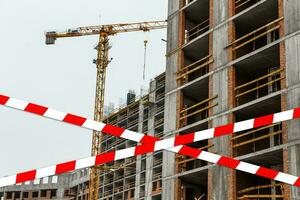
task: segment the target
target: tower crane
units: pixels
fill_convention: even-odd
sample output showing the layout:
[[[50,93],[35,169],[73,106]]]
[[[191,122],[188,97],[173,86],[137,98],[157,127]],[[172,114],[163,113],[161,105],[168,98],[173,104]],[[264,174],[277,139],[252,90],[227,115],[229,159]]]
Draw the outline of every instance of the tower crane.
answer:
[[[80,27],[72,29],[68,29],[62,32],[50,31],[45,33],[47,45],[55,44],[56,39],[60,38],[81,37],[79,36],[99,35],[99,41],[97,47],[96,45],[97,53],[97,58],[94,62],[97,68],[96,93],[95,97],[94,120],[98,121],[100,122],[103,117],[105,84],[106,69],[110,61],[109,58],[109,36],[115,35],[119,33],[132,32],[141,31],[146,32],[157,29],[162,29],[167,27],[167,21],[149,21],[151,22],[129,23],[117,24],[101,25]],[[89,200],[98,200],[98,194],[100,171],[95,167],[93,167],[90,172],[89,196]],[[102,133],[94,130],[92,140],[92,147],[91,154],[94,156],[101,153],[101,141]]]

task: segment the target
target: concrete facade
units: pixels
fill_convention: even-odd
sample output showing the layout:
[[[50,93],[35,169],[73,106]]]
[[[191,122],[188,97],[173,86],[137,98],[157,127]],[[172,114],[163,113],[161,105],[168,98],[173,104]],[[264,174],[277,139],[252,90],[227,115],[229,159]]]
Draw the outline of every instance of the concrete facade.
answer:
[[[287,109],[298,107],[300,106],[300,88],[299,84],[300,76],[300,62],[299,58],[300,54],[300,37],[298,34],[288,39],[285,42],[286,71],[286,77],[287,75],[286,83],[288,88],[296,86],[294,89],[288,90],[287,95]],[[299,1],[290,1],[284,0],[283,4],[285,16],[285,34],[288,35],[293,33],[299,31],[300,25],[300,5]],[[294,145],[287,148],[288,154],[288,173],[300,175],[300,144]],[[300,123],[299,121],[292,121],[287,123],[288,142],[292,142],[300,139],[299,131]],[[291,199],[300,199],[300,188],[291,187],[291,193],[290,195]]]
[[[165,112],[176,112],[172,109],[177,108],[176,115],[177,119],[169,118],[168,123],[178,123],[166,129],[165,135],[182,134],[207,128],[294,108],[300,105],[299,49],[300,3],[296,0],[262,0],[258,1],[234,0],[169,0],[169,9],[169,17],[167,67],[166,71],[167,89],[166,100],[172,97],[174,105],[166,104]],[[175,163],[175,174],[171,171],[166,179],[166,184],[175,180],[175,192],[171,194],[172,186],[167,186],[163,193],[164,199],[258,199],[263,199],[258,194],[265,195],[264,198],[273,199],[299,199],[299,189],[294,187],[221,167],[214,166],[187,158],[171,158],[167,163]],[[299,124],[297,120],[286,123],[278,124],[261,130],[257,129],[207,141],[200,144],[194,144],[194,147],[229,156],[299,176],[300,172],[299,159]],[[172,83],[169,88],[168,83]]]
[[[149,94],[139,98],[109,115],[104,122],[157,137],[167,137],[201,130],[289,109],[300,107],[300,2],[296,0],[169,0],[167,40],[166,71],[151,82]],[[103,167],[113,170],[104,171],[100,177],[100,200],[120,199],[169,200],[197,200],[208,199],[213,200],[234,199],[300,199],[300,189],[289,185],[240,172],[165,151],[161,151],[107,164]],[[295,120],[222,137],[190,144],[192,147],[223,155],[229,156],[255,164],[300,176],[300,120]],[[58,184],[46,186],[48,190],[55,189],[56,199],[62,199],[69,195],[72,199],[83,200],[88,198],[88,175],[80,176],[68,175],[64,178],[59,178]],[[105,135],[102,142],[103,153],[113,149],[121,149],[133,146],[135,143]],[[40,185],[34,186],[21,186],[6,187],[0,190],[0,195],[13,191],[34,191],[44,187]],[[9,199],[17,199],[13,196]]]
[[[88,170],[81,170],[76,172],[64,174],[59,176],[54,176],[36,180],[35,181],[25,182],[25,183],[12,186],[8,186],[0,189],[0,195],[4,200],[15,199],[25,200],[46,199],[44,200],[51,199],[58,199],[60,200],[69,199],[71,195],[68,190],[75,185],[77,185],[82,182],[82,177],[87,177]]]

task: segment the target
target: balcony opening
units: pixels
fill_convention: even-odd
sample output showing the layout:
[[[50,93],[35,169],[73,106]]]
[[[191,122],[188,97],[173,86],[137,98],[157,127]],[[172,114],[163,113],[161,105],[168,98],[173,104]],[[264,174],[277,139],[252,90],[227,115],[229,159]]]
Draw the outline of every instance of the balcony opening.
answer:
[[[217,98],[219,97],[216,95],[214,96],[209,98],[208,95],[208,89],[207,91],[198,96],[191,96],[183,95],[184,97],[182,106],[180,111],[180,115],[179,119],[180,123],[180,127],[183,127],[205,119],[207,118],[209,113],[209,109],[210,109],[218,105]]]
[[[52,189],[51,191],[50,189],[50,198],[55,198],[57,195],[57,190],[56,189]]]
[[[139,197],[141,198],[145,197],[145,186],[141,186],[140,189]]]
[[[262,0],[234,0],[235,14],[236,14],[252,6],[261,1]]]
[[[262,67],[257,68],[259,69],[254,73],[247,73],[247,70],[243,71],[238,71],[236,78],[236,87],[234,88],[235,94],[236,105],[238,106],[270,94],[281,90],[281,80],[285,79],[285,76],[283,75],[284,69],[277,66],[271,67]]]
[[[193,173],[184,175],[179,177],[178,182],[180,186],[179,188],[178,195],[179,195],[181,200],[197,200],[208,199],[208,192],[207,187],[208,189],[207,180],[207,170],[197,172]]]
[[[271,125],[260,127],[254,129],[238,132],[234,134],[231,139],[233,151],[234,156],[240,156],[256,152],[276,146],[281,145],[282,143],[282,123],[276,123]],[[263,116],[276,112],[280,112],[281,109],[280,104],[280,98],[272,98],[268,100],[270,101],[263,102],[259,104],[255,104],[252,106],[239,111],[235,114],[235,118],[236,122],[242,121],[247,119],[251,119],[256,117]],[[273,104],[268,103],[273,101]],[[254,109],[257,112],[253,112]]]
[[[16,191],[15,194],[15,199],[19,199],[21,195],[21,192]]]
[[[41,192],[40,196],[42,197],[46,197],[47,195],[47,190],[41,190]]]
[[[180,69],[178,70],[176,80],[179,81],[180,81],[180,85],[183,85],[199,77],[203,76],[209,72],[209,65],[214,62],[211,55],[208,55],[196,61],[191,63],[186,60],[189,64],[188,64]]]
[[[34,198],[38,198],[39,196],[39,195],[38,191],[33,191],[32,194],[33,199]],[[55,191],[55,195],[56,197],[56,193]]]
[[[162,167],[158,167],[153,169],[152,180],[152,195],[156,195],[161,193],[162,185]]]
[[[12,199],[12,195],[13,197],[12,192],[6,192],[6,198],[8,199]]]
[[[207,162],[194,158],[188,157],[190,156],[181,155],[177,154],[179,155],[176,155],[177,173],[181,173],[202,167],[207,165]],[[193,144],[189,145],[189,146],[194,148],[196,149],[208,151],[209,147],[210,148],[214,146],[212,144],[208,144],[207,140],[205,141],[197,142]]]
[[[279,19],[278,8],[278,1],[267,1],[267,3],[260,5],[256,8],[234,19],[236,39],[229,44],[232,48],[234,54],[236,58],[240,57],[254,51],[271,43],[278,39],[279,39],[279,30],[281,27],[280,23],[283,19],[281,16]]]
[[[259,199],[257,200],[272,199],[281,200],[284,196],[284,183],[279,182],[247,173],[238,171],[236,173],[236,179],[237,199],[245,200],[248,199]],[[279,171],[283,171],[282,162],[282,151],[272,152],[257,157],[260,157],[261,162],[257,163],[258,165],[262,165],[267,168]],[[250,159],[248,160],[255,165],[255,162]]]
[[[162,151],[159,152],[153,155],[153,164],[154,168],[156,166],[161,166],[162,164],[162,159],[163,161],[162,157],[163,157]]]
[[[187,43],[196,38],[202,34],[208,31],[210,26],[209,21],[209,8],[210,4],[209,0],[198,0],[196,1],[186,2],[189,3],[185,8],[184,10],[185,18],[185,43]]]
[[[282,144],[282,127],[281,123],[277,123],[279,124],[275,124],[263,127],[248,131],[240,132],[239,134],[235,134],[231,139],[233,143],[233,147],[235,156],[238,156],[247,154],[270,148],[271,147]]]

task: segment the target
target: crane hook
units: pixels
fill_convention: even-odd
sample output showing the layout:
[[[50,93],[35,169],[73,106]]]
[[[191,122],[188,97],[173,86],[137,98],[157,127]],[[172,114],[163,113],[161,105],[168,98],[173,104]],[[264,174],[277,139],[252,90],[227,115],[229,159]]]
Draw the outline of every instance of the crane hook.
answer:
[[[143,75],[143,80],[145,80],[145,76],[146,64],[147,48],[147,46],[148,40],[144,40],[144,60]]]

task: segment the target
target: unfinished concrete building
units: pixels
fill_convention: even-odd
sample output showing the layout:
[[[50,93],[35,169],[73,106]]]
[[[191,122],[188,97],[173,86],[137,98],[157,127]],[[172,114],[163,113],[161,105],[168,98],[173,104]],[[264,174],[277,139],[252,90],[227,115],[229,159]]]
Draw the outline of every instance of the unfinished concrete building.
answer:
[[[162,138],[196,131],[290,109],[300,106],[300,39],[299,35],[300,17],[300,0],[169,0],[168,17],[167,54],[166,72],[153,80],[150,84],[150,91],[148,95],[138,98],[133,95],[128,95],[128,104],[105,118],[103,122]],[[300,189],[282,183],[222,167],[215,166],[203,161],[193,159],[165,151],[159,151],[154,153],[106,164],[100,178],[99,199],[104,200],[139,199],[152,200],[162,200],[245,199],[300,199]],[[228,156],[295,175],[300,176],[300,120],[295,120],[237,133],[233,135],[199,142],[189,145],[193,147]],[[81,176],[73,175],[64,191],[75,200],[83,200],[88,198],[88,175]],[[106,135],[102,139],[102,151],[106,152],[113,149],[121,149],[137,145],[133,142]],[[15,194],[4,193],[4,199],[18,199]],[[17,191],[16,186],[12,186],[9,191]],[[7,198],[8,194],[15,198]]]
[[[70,173],[58,176],[47,177],[33,181],[29,181],[21,184],[9,186],[1,188],[0,189],[0,199],[3,200],[33,200],[42,199],[46,200],[51,199],[69,199],[69,195],[68,190],[69,187]]]
[[[300,106],[300,89],[299,40],[300,2],[296,0],[169,0],[168,21],[166,85],[165,110],[165,126],[164,137],[201,130],[289,109]],[[163,152],[163,184],[162,199],[166,200],[213,199],[300,199],[300,189],[277,182],[222,167],[212,166],[205,162],[166,152]],[[192,144],[191,146],[242,160],[295,175],[300,175],[300,121],[293,121],[286,123],[280,123],[224,137]]]
[[[140,199],[161,199],[162,183],[162,151],[114,162],[102,166],[101,174],[100,178],[99,199],[107,200]],[[162,137],[164,129],[164,108],[165,86],[165,74],[163,73],[151,80],[149,87],[150,87],[148,95],[136,97],[134,93],[127,93],[127,103],[123,106],[115,110],[111,113],[103,120],[104,122],[131,130],[140,132],[157,137]],[[84,169],[58,176],[32,181],[17,185],[0,188],[0,200],[30,200],[45,199],[43,200],[54,199],[87,200],[89,191],[89,169]],[[103,135],[101,146],[103,152],[131,147],[137,143],[107,135]]]
[[[162,175],[162,150],[154,153],[130,158],[124,160],[106,164],[104,165],[104,169],[109,169],[103,172],[100,177],[100,193],[99,198],[105,200],[142,199],[161,199]],[[163,73],[155,78],[150,84],[150,90],[149,94],[140,98],[136,98],[133,94],[128,95],[126,107],[120,108],[114,113],[110,114],[103,122],[134,131],[143,133],[157,137],[162,137],[164,129],[164,108],[165,86],[165,74]],[[134,146],[137,143],[107,135],[104,135],[101,143],[102,152],[106,152],[115,149],[122,149]]]

